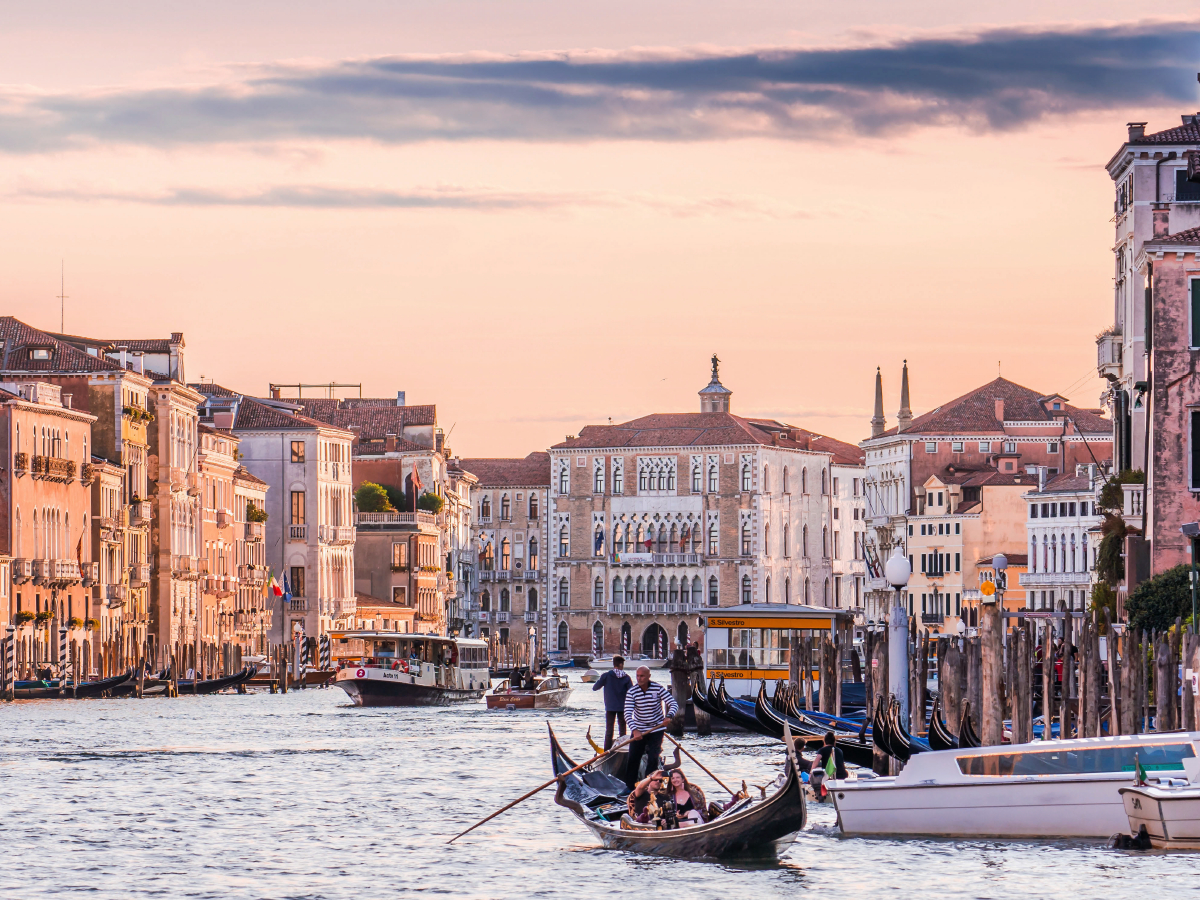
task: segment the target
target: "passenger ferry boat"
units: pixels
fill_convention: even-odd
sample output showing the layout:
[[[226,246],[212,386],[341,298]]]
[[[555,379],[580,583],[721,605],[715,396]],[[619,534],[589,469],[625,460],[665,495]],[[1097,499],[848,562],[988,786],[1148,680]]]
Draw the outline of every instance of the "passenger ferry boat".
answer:
[[[1109,837],[1130,827],[1120,791],[1135,779],[1135,761],[1155,776],[1200,780],[1200,759],[1196,756],[1200,732],[1168,733],[1050,741],[920,753],[911,758],[899,776],[826,782],[837,806],[840,827],[846,835],[911,835],[1019,837]]]
[[[365,631],[331,633],[333,656],[338,669],[334,684],[344,689],[357,706],[437,706],[480,700],[490,685],[487,645],[485,641],[406,633]]]

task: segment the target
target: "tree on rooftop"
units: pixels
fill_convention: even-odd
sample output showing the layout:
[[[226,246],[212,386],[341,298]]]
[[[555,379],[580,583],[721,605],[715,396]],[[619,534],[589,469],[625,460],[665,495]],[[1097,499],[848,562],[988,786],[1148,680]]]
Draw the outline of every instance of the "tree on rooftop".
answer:
[[[389,501],[388,493],[381,485],[370,482],[363,482],[355,493],[355,500],[359,511],[368,513],[389,511],[393,508]]]

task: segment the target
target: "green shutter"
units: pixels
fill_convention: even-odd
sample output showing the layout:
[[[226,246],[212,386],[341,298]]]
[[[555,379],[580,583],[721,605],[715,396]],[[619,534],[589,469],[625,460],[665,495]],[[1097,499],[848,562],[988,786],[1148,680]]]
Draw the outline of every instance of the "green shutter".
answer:
[[[1191,287],[1191,300],[1190,304],[1191,320],[1191,330],[1190,347],[1200,347],[1200,279],[1192,279],[1190,283]]]
[[[1191,441],[1190,454],[1191,467],[1189,475],[1189,487],[1193,490],[1200,490],[1200,411],[1192,410],[1190,416],[1191,431],[1190,435]]]

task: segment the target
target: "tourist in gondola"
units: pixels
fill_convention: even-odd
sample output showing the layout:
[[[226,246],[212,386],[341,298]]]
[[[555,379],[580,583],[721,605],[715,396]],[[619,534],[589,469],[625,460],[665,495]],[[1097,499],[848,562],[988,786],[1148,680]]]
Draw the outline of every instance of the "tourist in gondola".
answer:
[[[618,655],[613,658],[612,669],[604,673],[593,685],[593,691],[603,689],[606,715],[606,725],[604,747],[605,752],[612,748],[615,725],[619,725],[619,736],[624,737],[627,732],[627,724],[624,711],[626,696],[632,684],[631,680],[624,668],[624,658]]]
[[[687,827],[706,822],[706,803],[704,793],[699,787],[691,785],[681,769],[671,769],[668,779],[667,802],[674,802],[676,819],[679,827]]]
[[[658,812],[657,798],[663,787],[663,773],[657,770],[652,772],[644,779],[636,783],[627,798],[627,806],[628,814],[636,821],[643,823],[649,822]]]
[[[641,665],[636,672],[637,683],[631,687],[626,695],[625,706],[625,716],[631,735],[625,778],[626,785],[632,790],[636,784],[643,755],[647,760],[647,770],[658,769],[664,730],[678,710],[678,705],[670,693],[661,685],[651,683],[650,668]]]
[[[824,735],[823,746],[818,750],[817,767],[825,771],[827,776],[839,779],[849,778],[845,763],[843,751],[837,747],[834,734],[831,730]],[[834,767],[830,774],[829,763],[832,756]]]

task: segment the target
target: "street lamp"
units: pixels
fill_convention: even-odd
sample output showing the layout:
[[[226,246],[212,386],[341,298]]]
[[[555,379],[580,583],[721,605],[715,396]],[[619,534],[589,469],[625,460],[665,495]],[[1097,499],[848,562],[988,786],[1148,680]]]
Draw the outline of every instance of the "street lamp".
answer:
[[[1006,586],[1006,571],[1008,564],[1007,557],[1003,554],[998,554],[993,557],[992,566],[995,571],[995,593],[992,597],[984,596],[982,602],[988,604],[999,601],[1001,614],[1003,614],[1003,597]]]
[[[909,660],[908,655],[908,614],[902,600],[902,591],[909,581],[911,569],[908,561],[898,544],[894,553],[885,566],[885,577],[895,590],[895,604],[892,609],[889,625],[889,690],[900,703],[900,721],[908,721],[909,708],[908,685]]]

